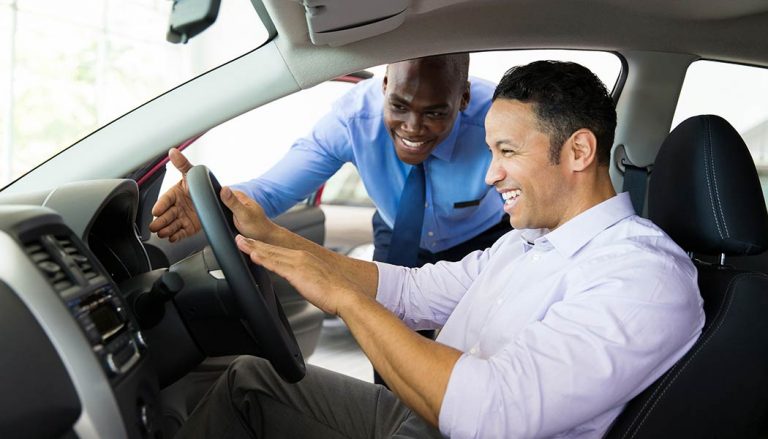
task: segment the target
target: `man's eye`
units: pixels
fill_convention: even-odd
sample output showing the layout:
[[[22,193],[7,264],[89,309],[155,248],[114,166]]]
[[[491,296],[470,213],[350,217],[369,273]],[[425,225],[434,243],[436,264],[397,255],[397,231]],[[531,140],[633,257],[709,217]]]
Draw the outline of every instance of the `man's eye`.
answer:
[[[393,104],[395,103],[389,105],[393,111],[401,112],[405,112],[407,110],[405,106],[398,104]]]
[[[506,157],[510,157],[514,155],[515,155],[516,152],[514,150],[510,149],[504,149],[500,150],[501,154]]]
[[[435,119],[440,119],[446,117],[446,113],[440,112],[430,112],[426,113],[427,117]]]

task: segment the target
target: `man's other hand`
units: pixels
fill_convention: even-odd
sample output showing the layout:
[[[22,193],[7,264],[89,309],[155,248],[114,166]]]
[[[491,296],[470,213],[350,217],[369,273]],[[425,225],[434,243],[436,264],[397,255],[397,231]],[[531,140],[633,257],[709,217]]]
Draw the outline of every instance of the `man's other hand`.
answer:
[[[337,316],[344,301],[355,295],[358,291],[357,287],[353,284],[338,270],[319,258],[306,251],[288,249],[238,235],[236,241],[238,248],[249,256],[252,261],[277,274],[287,280],[305,299],[325,312]]]
[[[149,225],[150,231],[156,232],[159,238],[168,238],[171,243],[194,235],[201,230],[201,225],[193,205],[186,180],[186,174],[193,166],[178,149],[172,148],[169,152],[169,158],[171,162],[182,175],[182,179],[159,198],[152,210],[152,214],[156,217]]]
[[[241,234],[246,237],[265,241],[269,240],[270,235],[274,233],[277,226],[271,221],[267,217],[262,207],[255,201],[251,199],[244,193],[237,191],[233,191],[228,187],[223,187],[220,194],[222,202],[233,212],[233,221],[236,227]]]

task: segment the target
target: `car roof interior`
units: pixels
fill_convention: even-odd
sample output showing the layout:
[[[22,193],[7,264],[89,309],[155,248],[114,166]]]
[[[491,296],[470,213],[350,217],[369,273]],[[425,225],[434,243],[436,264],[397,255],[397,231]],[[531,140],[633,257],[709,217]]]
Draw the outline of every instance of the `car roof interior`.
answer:
[[[267,0],[265,4],[271,16],[277,19],[278,44],[298,82],[303,85],[313,84],[332,76],[378,64],[437,53],[514,48],[560,48],[687,53],[703,58],[712,58],[742,63],[766,64],[768,60],[764,27],[768,4],[759,0],[728,2],[709,0],[694,2],[670,2],[659,0],[642,2],[602,0],[578,1],[560,0],[530,1],[418,0],[409,3],[404,20],[395,33],[385,33],[372,38],[348,43],[342,48],[329,47],[322,50],[327,71],[317,69],[312,58],[299,56],[312,42],[305,26],[296,25],[312,14],[291,2]],[[345,1],[323,2],[329,13],[344,15]]]

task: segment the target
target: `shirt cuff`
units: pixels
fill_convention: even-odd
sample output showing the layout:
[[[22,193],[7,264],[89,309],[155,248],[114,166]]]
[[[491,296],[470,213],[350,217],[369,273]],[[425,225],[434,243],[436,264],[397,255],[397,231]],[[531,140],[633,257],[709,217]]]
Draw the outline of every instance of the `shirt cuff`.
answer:
[[[438,418],[440,432],[446,437],[468,438],[477,437],[483,422],[483,416],[492,413],[489,396],[493,394],[493,389],[489,388],[491,369],[488,361],[469,354],[464,353],[455,364],[450,376]]]

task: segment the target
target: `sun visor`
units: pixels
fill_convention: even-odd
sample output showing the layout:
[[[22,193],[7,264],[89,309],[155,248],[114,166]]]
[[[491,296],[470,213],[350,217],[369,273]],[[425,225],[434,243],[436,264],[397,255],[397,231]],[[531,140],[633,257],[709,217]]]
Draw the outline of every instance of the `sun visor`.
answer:
[[[339,46],[388,32],[396,28],[402,23],[411,4],[411,0],[386,0],[382,1],[350,0],[300,0],[304,7],[308,25],[310,38],[315,45],[322,45]]]

